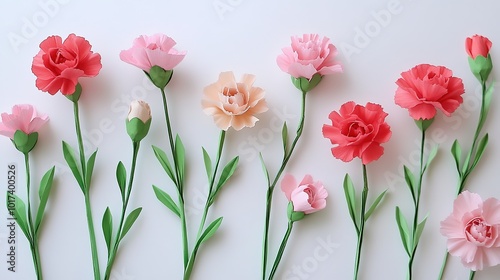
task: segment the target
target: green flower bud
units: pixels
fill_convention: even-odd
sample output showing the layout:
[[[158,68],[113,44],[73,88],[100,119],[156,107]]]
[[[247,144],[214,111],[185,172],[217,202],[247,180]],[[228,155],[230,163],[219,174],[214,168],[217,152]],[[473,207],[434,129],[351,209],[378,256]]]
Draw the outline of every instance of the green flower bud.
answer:
[[[131,138],[133,142],[140,142],[148,133],[151,123],[151,111],[149,105],[143,101],[138,101],[136,100],[131,102],[130,107],[129,113],[126,122],[126,126],[127,132]]]

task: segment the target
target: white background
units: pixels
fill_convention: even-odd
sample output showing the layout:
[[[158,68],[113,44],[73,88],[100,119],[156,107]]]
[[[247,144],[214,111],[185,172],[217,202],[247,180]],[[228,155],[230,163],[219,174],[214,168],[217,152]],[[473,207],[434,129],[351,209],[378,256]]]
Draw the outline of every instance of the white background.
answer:
[[[280,133],[276,123],[286,120],[292,133],[299,120],[300,94],[274,62],[282,47],[289,45],[291,34],[316,33],[329,37],[339,49],[338,58],[344,66],[345,73],[326,77],[308,96],[306,124],[303,136],[287,169],[297,177],[309,173],[326,185],[330,193],[327,209],[296,223],[276,279],[352,279],[356,237],[347,209],[342,188],[342,178],[348,171],[359,190],[362,184],[360,160],[345,163],[330,156],[330,142],[322,137],[321,128],[330,112],[349,100],[364,104],[369,101],[381,104],[387,112],[393,135],[382,158],[368,166],[371,199],[385,189],[390,189],[387,199],[366,225],[366,235],[362,255],[360,279],[405,279],[407,258],[402,246],[394,217],[395,206],[399,205],[409,220],[412,213],[411,196],[400,174],[405,163],[415,170],[420,133],[406,111],[393,103],[395,83],[400,73],[422,62],[446,66],[464,80],[466,104],[449,120],[439,114],[429,132],[429,142],[440,145],[440,152],[424,180],[421,215],[430,214],[415,261],[415,279],[436,279],[445,248],[445,239],[439,232],[439,223],[451,212],[457,178],[449,148],[456,137],[467,148],[471,143],[479,109],[478,83],[469,70],[464,45],[465,38],[479,32],[493,40],[493,64],[500,65],[499,5],[494,1],[367,0],[361,1],[264,1],[224,0],[192,1],[107,1],[43,0],[39,1],[2,1],[0,5],[0,86],[0,112],[10,111],[13,104],[30,103],[52,118],[40,133],[39,143],[32,153],[33,180],[35,188],[43,173],[53,165],[57,166],[56,178],[40,242],[45,279],[93,279],[83,196],[62,158],[61,140],[76,146],[71,103],[59,94],[51,96],[36,89],[30,67],[40,41],[55,33],[65,38],[70,32],[86,37],[102,57],[103,68],[97,77],[82,79],[81,118],[89,153],[98,146],[99,150],[91,194],[101,265],[105,266],[105,246],[99,223],[106,206],[110,206],[116,221],[120,208],[120,198],[114,175],[117,162],[122,160],[129,170],[131,154],[130,140],[125,132],[124,120],[129,102],[138,96],[150,103],[153,111],[152,128],[140,151],[136,180],[130,207],[144,206],[141,216],[122,244],[114,269],[113,280],[182,279],[180,224],[177,218],[155,199],[151,185],[155,184],[174,195],[173,187],[154,157],[151,144],[168,149],[160,95],[139,69],[120,61],[119,52],[130,47],[134,38],[141,34],[166,33],[178,42],[177,48],[188,52],[167,88],[174,131],[182,136],[187,150],[188,164],[187,203],[191,244],[198,224],[207,187],[201,152],[201,145],[215,156],[218,131],[211,118],[202,113],[200,103],[203,87],[215,81],[221,71],[233,70],[237,77],[249,72],[258,76],[255,85],[265,89],[270,110],[261,116],[256,126],[239,132],[229,131],[223,157],[224,163],[239,153],[242,162],[235,176],[221,193],[209,216],[210,221],[224,215],[224,222],[215,236],[200,251],[192,279],[259,279],[266,185],[256,153],[262,151],[272,175],[276,172],[282,155]],[[500,99],[494,96],[485,131],[489,131],[491,140],[484,158],[469,180],[467,188],[485,197],[500,197],[496,176],[500,155],[498,146],[499,132],[493,125],[499,117]],[[0,279],[35,279],[31,258],[24,236],[17,231],[17,273],[8,272],[6,264],[7,213],[5,207],[0,207]],[[5,201],[7,163],[18,163],[18,195],[26,197],[23,158],[6,137],[0,138],[0,201]],[[286,227],[286,198],[276,189],[271,228],[271,254],[273,258]],[[455,258],[451,258],[445,279],[467,279],[468,273]],[[498,279],[499,267],[476,273],[476,279]],[[330,249],[320,247],[325,242],[335,243]]]

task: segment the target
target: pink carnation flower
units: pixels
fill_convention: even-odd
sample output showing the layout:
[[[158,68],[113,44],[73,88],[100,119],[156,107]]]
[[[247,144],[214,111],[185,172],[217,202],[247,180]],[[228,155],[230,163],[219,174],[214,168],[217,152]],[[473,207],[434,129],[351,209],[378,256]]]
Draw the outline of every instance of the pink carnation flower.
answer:
[[[322,76],[339,72],[342,72],[342,67],[339,62],[335,61],[335,57],[337,54],[337,50],[335,46],[330,43],[330,39],[326,37],[321,38],[318,34],[304,34],[301,38],[295,36],[291,37],[291,46],[282,49],[283,53],[277,57],[277,63],[281,70],[288,73],[292,76],[296,78],[304,77],[310,80],[314,74],[318,73]]]
[[[328,197],[328,193],[322,183],[318,181],[314,182],[311,175],[305,175],[302,181],[298,185],[294,176],[286,173],[281,183],[281,188],[288,200],[292,202],[295,212],[304,212],[304,214],[308,214],[316,212],[325,208],[326,206],[326,198]]]
[[[449,253],[460,258],[464,266],[475,271],[488,267],[500,264],[500,201],[494,198],[490,198],[482,202],[481,197],[477,194],[464,191],[455,199],[451,215],[441,222],[441,233],[448,238],[447,245]]]
[[[464,87],[461,79],[452,76],[452,71],[445,67],[426,64],[420,64],[405,72],[401,73],[402,78],[398,79],[396,83],[398,86],[395,96],[395,103],[403,108],[408,109],[411,117],[416,120],[422,119],[426,120],[434,118],[436,114],[436,109],[441,110],[446,116],[450,116],[460,105],[464,101],[461,95],[465,92]]]
[[[171,38],[163,34],[156,34],[151,36],[142,35],[135,39],[131,48],[120,52],[120,59],[145,71],[149,72],[152,67],[156,65],[166,70],[171,70],[181,62],[185,56],[187,52],[180,52],[173,48],[177,43]]]
[[[37,114],[35,109],[32,105],[26,104],[22,104],[13,106],[12,110],[12,114],[4,113],[1,114],[0,130],[0,134],[8,137],[14,139],[15,132],[19,130],[23,132],[28,135],[35,132],[38,132],[41,127],[48,121],[48,116],[39,114]]]

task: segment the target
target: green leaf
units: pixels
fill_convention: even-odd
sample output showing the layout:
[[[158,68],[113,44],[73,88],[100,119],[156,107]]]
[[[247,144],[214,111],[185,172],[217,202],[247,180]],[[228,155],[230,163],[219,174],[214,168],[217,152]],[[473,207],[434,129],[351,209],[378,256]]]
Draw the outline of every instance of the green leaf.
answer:
[[[55,170],[55,166],[54,166],[45,173],[40,183],[39,192],[40,203],[39,204],[35,220],[35,236],[38,233],[40,225],[42,221],[50,193],[52,187]]]
[[[288,130],[286,122],[284,122],[282,130],[282,136],[283,150],[285,155],[287,154],[288,144]]]
[[[471,157],[473,151],[471,150],[467,155],[463,164],[461,172],[463,174],[465,174],[469,172],[469,164]]]
[[[107,248],[108,253],[108,257],[111,252],[111,243],[113,224],[112,219],[112,215],[110,211],[109,207],[107,207],[104,213],[102,220],[102,228]]]
[[[460,178],[462,175],[461,169],[460,167],[460,163],[462,154],[462,150],[458,140],[455,140],[452,145],[451,150],[452,155],[455,161],[455,162],[458,174],[459,172]]]
[[[217,190],[225,184],[230,178],[234,173],[237,167],[239,160],[239,156],[237,156],[231,160],[224,168],[220,176],[217,186]]]
[[[369,218],[377,208],[380,203],[385,196],[387,192],[387,190],[385,190],[377,197],[369,209],[365,214],[365,220],[366,222]]]
[[[270,182],[269,173],[266,166],[261,152],[260,151],[259,155],[262,168],[268,185],[269,187],[271,183]]]
[[[479,144],[478,144],[475,156],[473,163],[471,167],[471,171],[477,164],[481,158],[488,143],[488,139],[489,139],[488,133],[486,133],[484,137],[480,140]]]
[[[125,167],[121,161],[119,161],[119,162],[116,169],[116,177],[118,185],[120,189],[122,200],[126,199],[125,198],[126,182],[127,178],[126,180],[127,173]]]
[[[85,187],[82,176],[78,167],[76,158],[74,150],[67,143],[63,141],[62,143],[63,145],[63,154],[66,161],[76,180],[80,187],[83,193],[84,192],[85,194]]]
[[[135,222],[139,216],[142,210],[142,207],[139,207],[132,211],[128,216],[125,221],[122,232],[120,238],[121,241],[128,232]]]
[[[416,194],[415,196],[416,190],[415,191],[416,184],[416,180],[414,175],[405,165],[403,166],[404,170],[404,174],[406,183],[409,188],[414,202],[416,201]]]
[[[96,159],[97,149],[90,157],[87,162],[87,167],[86,172],[87,172],[86,176],[85,181],[88,186],[90,186],[92,176]]]
[[[14,217],[19,226],[27,238],[30,240],[32,239],[28,229],[27,214],[25,203],[20,199],[17,195],[11,194],[7,192],[7,206],[9,202],[14,202],[15,206],[13,210],[11,210]]]
[[[438,151],[439,145],[435,145],[430,152],[430,155],[429,153],[428,158],[426,163],[423,169],[423,173],[424,172],[434,159],[436,156]]]
[[[413,247],[410,232],[408,225],[408,224],[405,218],[402,214],[399,207],[396,207],[396,219],[400,234],[401,238],[404,248],[408,255],[409,256],[411,256],[412,249]]]
[[[202,146],[203,156],[204,162],[207,175],[208,181],[211,181],[212,179],[212,162],[210,157],[206,150]]]
[[[344,178],[343,185],[346,200],[348,207],[349,213],[356,229],[358,231],[359,228],[357,218],[357,210],[356,199],[356,195],[353,183],[349,175],[350,174],[346,174]]]
[[[177,184],[175,175],[172,170],[171,166],[165,152],[161,149],[160,148],[153,145],[152,147],[155,155],[158,160],[165,171],[170,178],[174,183],[175,184]]]
[[[153,188],[156,196],[158,200],[174,213],[176,215],[180,218],[180,210],[176,203],[173,200],[170,195],[165,192],[157,187],[153,185]]]
[[[200,237],[197,243],[199,243],[196,245],[201,245],[202,243],[206,241],[214,235],[222,223],[223,217],[220,217],[215,220],[208,226]]]
[[[185,169],[185,149],[180,137],[177,134],[175,141],[175,154],[177,161],[178,166],[177,166],[179,174],[179,181],[182,182],[184,181]]]
[[[413,250],[418,246],[419,240],[423,231],[423,230],[425,226],[426,221],[428,217],[428,215],[426,215],[426,217],[417,225],[415,233],[414,241],[414,245]]]

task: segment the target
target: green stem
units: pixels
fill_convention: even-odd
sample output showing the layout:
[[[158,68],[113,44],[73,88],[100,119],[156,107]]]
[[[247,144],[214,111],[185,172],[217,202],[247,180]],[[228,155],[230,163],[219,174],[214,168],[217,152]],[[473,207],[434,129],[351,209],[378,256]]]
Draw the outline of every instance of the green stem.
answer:
[[[471,270],[469,276],[469,280],[473,280],[475,276],[475,273],[476,271]]]
[[[361,213],[359,231],[357,244],[356,257],[354,273],[354,280],[358,279],[358,276],[361,256],[361,252],[364,234],[365,218],[366,205],[368,194],[368,180],[367,175],[366,166],[367,165],[363,164],[363,179],[364,185],[362,193],[361,209]]]
[[[287,230],[284,236],[274,262],[271,272],[269,276],[268,280],[272,280],[273,279],[281,260],[288,241],[292,231],[293,227],[293,221],[289,221],[288,224]]]
[[[200,240],[199,240],[203,232],[211,202],[215,193],[213,193],[214,189],[215,182],[215,178],[218,170],[223,149],[225,138],[226,131],[222,130],[221,131],[219,139],[219,144],[216,159],[216,164],[214,169],[211,175],[211,179],[209,183],[209,190],[206,202],[204,208],[198,231],[196,241],[197,239],[197,246],[194,247],[189,259],[188,264],[184,272],[184,280],[190,279],[191,275],[199,248],[198,244],[201,245]]]
[[[438,280],[439,280],[443,279],[445,269],[449,255],[447,251],[446,250],[445,256],[444,256],[442,264],[438,278]]]
[[[209,190],[202,217],[197,235],[197,239],[199,239],[203,231],[210,205],[210,199],[212,198],[213,194],[213,189],[215,184],[215,180],[218,169],[219,166],[222,153],[224,144],[226,131],[222,130],[221,130],[219,138],[219,145],[217,153],[216,162],[216,164],[212,174],[209,186]]]
[[[85,153],[84,148],[83,141],[80,124],[78,100],[73,101],[74,107],[74,111],[75,125],[78,143],[79,149],[80,161],[82,173],[82,177],[84,181],[84,195],[88,228],[90,241],[91,245],[91,249],[94,272],[94,280],[100,280],[100,272],[98,256],[96,240],[94,227],[91,207],[90,202],[90,182],[87,182]]]
[[[176,173],[176,182],[173,182],[176,184],[178,191],[178,198],[180,210],[180,215],[182,230],[183,256],[184,270],[187,267],[189,259],[186,218],[185,211],[185,206],[183,194],[183,181],[180,175],[177,159],[175,153],[175,149],[172,132],[169,115],[168,106],[165,90],[162,88],[160,88],[161,91],[165,117],[171,153],[174,161],[174,165]]]
[[[301,116],[294,141],[292,143],[290,150],[287,152],[285,151],[283,160],[279,170],[271,185],[268,186],[266,197],[266,208],[265,221],[264,238],[263,251],[262,274],[262,279],[265,280],[266,278],[267,265],[269,236],[269,230],[271,210],[273,194],[274,189],[290,158],[295,148],[298,141],[302,134],[305,121],[306,100],[306,96],[307,92],[303,91],[302,93],[301,112]]]
[[[421,138],[420,157],[420,163],[419,178],[418,183],[416,187],[417,188],[417,192],[415,196],[415,200],[414,204],[415,208],[413,220],[412,237],[413,243],[418,242],[418,240],[415,240],[416,238],[417,227],[418,225],[419,207],[421,194],[421,190],[424,172],[425,172],[424,167],[424,160],[423,162],[424,157],[425,137],[425,129],[423,129]],[[416,254],[417,246],[414,245],[408,264],[408,279],[411,280],[413,277],[413,265],[414,259]]]
[[[32,249],[32,253],[35,264],[35,270],[37,277],[38,280],[43,280],[43,276],[41,263],[41,259],[39,251],[38,242],[34,240],[34,243]],[[34,238],[38,239],[37,238],[36,235]]]
[[[96,280],[100,280],[100,273],[98,257],[97,247],[94,227],[91,207],[90,202],[90,196],[88,192],[84,194],[87,220],[89,234],[90,238],[91,248],[92,257],[94,270],[94,279]]]
[[[182,227],[182,235],[183,247],[183,251],[184,269],[186,269],[188,265],[189,259],[188,245],[187,232],[187,227],[185,211],[185,204],[184,200],[183,195],[179,193],[179,198],[178,196],[179,201],[180,211],[180,216]]]
[[[477,126],[475,131],[472,145],[467,156],[467,159],[465,163],[467,166],[465,172],[461,175],[459,179],[460,181],[458,190],[457,195],[461,193],[465,187],[465,183],[468,177],[474,168],[472,164],[475,161],[471,158],[475,155],[477,142],[480,133],[484,124],[486,116],[485,111],[485,100],[486,84],[484,80],[481,84],[482,86],[482,96],[481,103],[480,114]]]
[[[182,184],[179,172],[178,167],[177,159],[175,155],[175,148],[172,131],[169,115],[169,112],[168,105],[165,91],[162,87],[161,91],[164,110],[165,119],[167,127],[168,138],[170,146],[171,153],[174,161],[174,165],[176,172],[176,182],[174,182],[178,188],[179,188],[181,193],[183,192],[182,188]]]
[[[132,190],[136,167],[137,159],[138,154],[140,146],[140,142],[133,142],[133,153],[131,167],[131,171],[129,179],[128,187],[125,191],[125,198],[123,202],[119,225],[117,233],[114,241],[114,245],[111,250],[108,261],[107,267],[105,273],[105,280],[109,280],[116,256],[119,246],[123,229],[123,226],[125,219],[126,212]]]
[[[34,226],[32,217],[31,202],[31,175],[29,159],[29,153],[24,153],[24,157],[26,173],[27,200],[27,208],[28,230],[28,236],[26,236],[29,242],[35,271],[38,280],[43,280],[41,262],[40,256],[38,251],[37,236],[36,231],[35,233]]]
[[[84,184],[87,188],[90,187],[86,184],[89,182],[85,182],[86,178],[86,169],[85,152],[84,148],[83,141],[80,124],[79,113],[79,108],[78,101],[73,101],[74,107],[74,111],[75,125],[78,143],[79,149],[80,162],[83,176]]]

